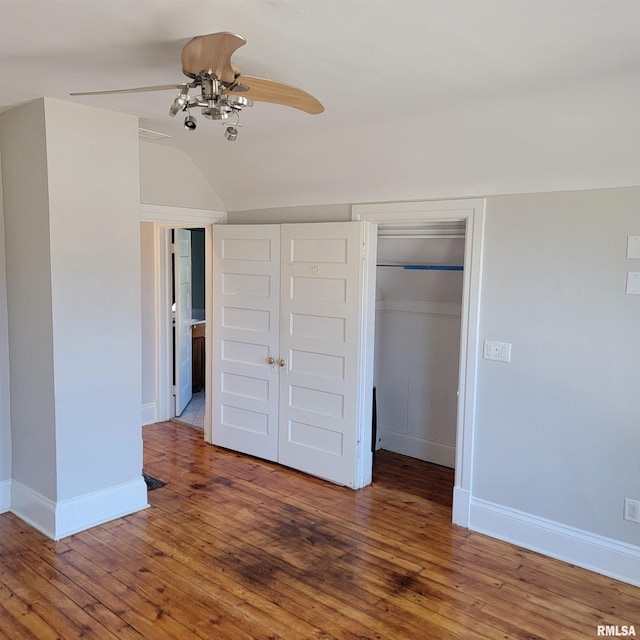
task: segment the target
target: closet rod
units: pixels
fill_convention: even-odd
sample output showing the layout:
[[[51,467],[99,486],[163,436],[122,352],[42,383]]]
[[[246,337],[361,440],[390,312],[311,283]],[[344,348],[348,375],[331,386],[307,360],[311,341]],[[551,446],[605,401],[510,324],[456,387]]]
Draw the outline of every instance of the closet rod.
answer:
[[[402,268],[406,270],[426,270],[449,271],[463,271],[463,266],[435,265],[425,265],[413,264],[409,265],[395,264],[378,264],[377,267],[397,267]]]

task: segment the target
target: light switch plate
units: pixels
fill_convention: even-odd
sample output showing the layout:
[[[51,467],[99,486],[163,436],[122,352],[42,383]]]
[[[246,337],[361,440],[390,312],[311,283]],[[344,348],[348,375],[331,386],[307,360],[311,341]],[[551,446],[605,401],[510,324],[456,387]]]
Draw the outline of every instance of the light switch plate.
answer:
[[[633,295],[640,295],[640,272],[628,272],[627,275],[626,290],[626,294]]]
[[[640,236],[628,236],[627,253],[627,259],[640,259]]]
[[[483,358],[486,359],[510,363],[511,357],[511,343],[493,341],[485,340],[484,343]]]

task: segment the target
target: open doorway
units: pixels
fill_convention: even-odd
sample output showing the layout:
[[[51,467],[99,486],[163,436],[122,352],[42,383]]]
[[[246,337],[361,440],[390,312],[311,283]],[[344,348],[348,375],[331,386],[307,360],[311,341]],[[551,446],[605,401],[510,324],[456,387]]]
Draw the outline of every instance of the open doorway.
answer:
[[[376,397],[376,447],[454,469],[456,456],[457,402],[464,259],[465,230],[463,222],[417,230],[380,228],[377,245],[376,290],[376,328],[374,382]]]
[[[212,226],[226,221],[226,213],[199,209],[188,209],[159,205],[142,204],[141,210],[142,334],[142,425],[175,418],[173,338],[173,277],[171,236],[174,229],[200,229],[204,240],[204,268],[197,271],[204,274],[204,319],[211,313],[212,296],[211,281],[206,275],[212,273]],[[204,413],[204,440],[211,442],[210,397],[206,392],[211,380],[211,350],[205,348],[202,386]],[[199,330],[205,332],[202,340],[205,344],[211,340],[210,330],[205,321]],[[202,307],[197,298],[194,306],[196,315]]]
[[[200,429],[204,429],[206,404],[206,324],[205,283],[207,279],[205,272],[205,230],[201,228],[171,229],[172,296],[171,300],[173,373],[173,382],[175,409],[174,419]]]

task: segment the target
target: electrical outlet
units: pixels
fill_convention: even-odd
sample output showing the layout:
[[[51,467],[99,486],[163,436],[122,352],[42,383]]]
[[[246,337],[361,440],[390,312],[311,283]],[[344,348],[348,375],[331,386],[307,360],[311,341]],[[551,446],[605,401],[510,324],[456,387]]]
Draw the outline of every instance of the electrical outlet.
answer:
[[[640,501],[627,498],[625,498],[624,505],[624,519],[633,522],[640,523]]]

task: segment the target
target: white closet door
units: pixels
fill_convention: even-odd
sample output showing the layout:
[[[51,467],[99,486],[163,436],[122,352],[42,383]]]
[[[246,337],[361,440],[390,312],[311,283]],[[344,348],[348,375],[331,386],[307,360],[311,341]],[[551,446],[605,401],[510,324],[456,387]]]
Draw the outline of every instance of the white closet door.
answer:
[[[359,425],[362,398],[359,379],[362,317],[363,224],[356,222],[343,223],[295,224],[282,225],[280,353],[286,364],[280,368],[280,413],[279,462],[283,464],[343,485],[355,487],[361,484],[357,477]]]
[[[175,234],[174,279],[175,303],[174,346],[175,352],[174,359],[175,381],[175,415],[180,416],[191,399],[192,395],[192,333],[191,329],[192,313],[191,248],[191,232],[186,229],[176,229]]]
[[[278,384],[279,270],[280,225],[221,225],[214,227],[213,328],[212,443],[276,462],[278,455]],[[274,358],[275,364],[268,364],[270,358]]]

